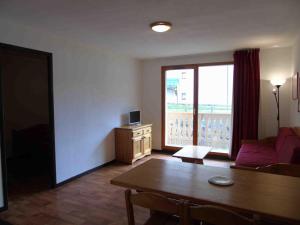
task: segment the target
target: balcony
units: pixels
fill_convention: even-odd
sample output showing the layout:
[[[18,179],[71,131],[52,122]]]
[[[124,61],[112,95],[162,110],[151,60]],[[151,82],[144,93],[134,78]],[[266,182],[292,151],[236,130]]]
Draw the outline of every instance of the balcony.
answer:
[[[198,145],[214,147],[213,148],[212,152],[229,153],[231,142],[231,134],[232,130],[231,119],[231,113],[198,113]],[[176,146],[193,145],[193,113],[189,112],[168,112],[166,116],[167,116],[166,133],[166,141],[167,145],[172,146]]]

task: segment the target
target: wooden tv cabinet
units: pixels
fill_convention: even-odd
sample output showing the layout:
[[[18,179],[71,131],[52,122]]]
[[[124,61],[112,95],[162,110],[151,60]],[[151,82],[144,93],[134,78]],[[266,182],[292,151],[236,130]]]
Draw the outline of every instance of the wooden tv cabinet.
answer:
[[[119,161],[131,164],[135,161],[148,155],[151,155],[152,145],[152,124],[141,124],[143,125],[122,126],[124,127],[115,128],[115,144],[116,160]]]

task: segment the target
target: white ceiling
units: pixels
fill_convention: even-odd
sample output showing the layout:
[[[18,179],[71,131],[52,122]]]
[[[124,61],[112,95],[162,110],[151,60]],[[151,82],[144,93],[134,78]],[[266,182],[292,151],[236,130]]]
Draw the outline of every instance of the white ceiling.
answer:
[[[0,0],[0,18],[11,20],[40,29],[45,29],[50,32],[97,46],[133,56],[139,58],[146,58],[204,53],[230,50],[249,47],[270,47],[274,45],[285,46],[291,45],[300,29],[300,0],[25,0]],[[150,23],[158,20],[165,20],[173,23],[173,29],[166,33],[154,33],[149,27]]]

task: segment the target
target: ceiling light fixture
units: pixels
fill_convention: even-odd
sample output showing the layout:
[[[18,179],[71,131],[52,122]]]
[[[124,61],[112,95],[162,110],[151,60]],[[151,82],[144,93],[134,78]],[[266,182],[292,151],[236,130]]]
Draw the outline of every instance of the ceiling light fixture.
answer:
[[[171,29],[172,24],[169,22],[162,21],[158,21],[158,22],[151,23],[150,26],[153,31],[158,32],[165,32]]]

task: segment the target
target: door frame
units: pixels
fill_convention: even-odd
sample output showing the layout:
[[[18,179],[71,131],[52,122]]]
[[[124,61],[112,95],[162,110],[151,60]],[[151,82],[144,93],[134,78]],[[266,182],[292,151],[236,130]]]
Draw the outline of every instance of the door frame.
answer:
[[[37,55],[42,56],[46,56],[47,60],[48,80],[48,93],[49,119],[50,137],[51,141],[50,142],[52,163],[51,164],[51,181],[50,188],[56,188],[56,167],[55,144],[55,135],[54,112],[54,108],[53,85],[53,57],[52,53],[31,49],[4,43],[0,43],[0,50],[3,49],[16,51],[22,53],[28,53]],[[7,170],[6,155],[4,139],[4,130],[3,126],[4,122],[3,101],[3,95],[2,91],[3,89],[1,65],[0,63],[0,122],[1,154],[2,171],[3,187],[3,191],[4,207],[0,208],[0,212],[8,209],[8,201],[7,178]]]
[[[180,65],[162,66],[161,69],[161,94],[162,98],[161,111],[161,146],[162,150],[164,150],[174,152],[179,150],[183,147],[171,146],[166,145],[165,138],[165,105],[166,101],[165,98],[166,72],[167,70],[186,69],[194,69],[194,92],[193,119],[193,145],[197,145],[198,141],[197,139],[198,125],[198,90],[198,82],[199,76],[198,71],[198,67],[205,66],[230,65],[235,63],[232,61],[227,61],[223,62],[208,63],[188,64]],[[225,154],[219,153],[211,153],[209,154],[218,155],[223,155]]]

